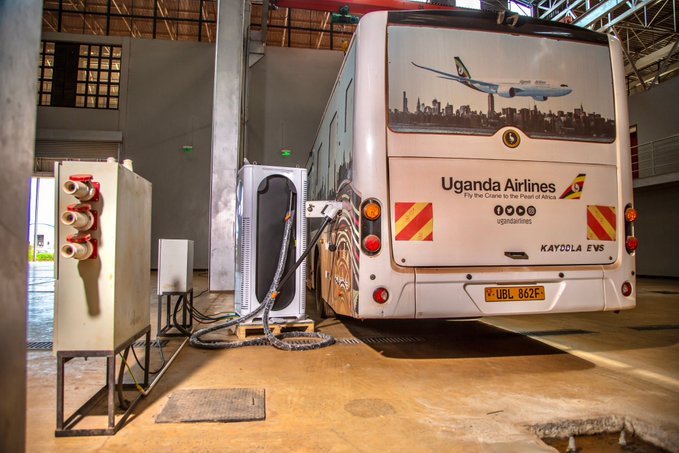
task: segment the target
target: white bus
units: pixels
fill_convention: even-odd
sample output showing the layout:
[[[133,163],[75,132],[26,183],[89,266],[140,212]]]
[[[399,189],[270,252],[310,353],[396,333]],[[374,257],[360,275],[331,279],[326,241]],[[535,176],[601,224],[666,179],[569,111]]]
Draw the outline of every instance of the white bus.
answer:
[[[348,50],[308,159],[309,200],[339,200],[343,205],[341,216],[323,235],[309,262],[309,285],[315,288],[323,317],[331,312],[357,318],[472,318],[498,315],[623,310],[635,307],[634,219],[627,104],[620,43],[614,38],[577,27],[521,17],[515,25],[499,22],[495,13],[448,11],[371,12],[362,18]]]

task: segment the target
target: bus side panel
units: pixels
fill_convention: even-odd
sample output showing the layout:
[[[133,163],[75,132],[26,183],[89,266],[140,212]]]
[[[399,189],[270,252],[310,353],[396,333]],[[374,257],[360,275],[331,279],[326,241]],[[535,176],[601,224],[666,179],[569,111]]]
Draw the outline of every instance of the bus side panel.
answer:
[[[620,210],[623,214],[626,206],[633,206],[633,189],[627,96],[626,91],[626,82],[624,74],[624,65],[620,43],[615,37],[609,37],[615,97],[615,110],[617,122],[616,153],[617,159],[619,195],[618,204]],[[615,264],[604,267],[604,276],[605,310],[610,311],[614,310],[631,309],[636,306],[636,261],[634,253],[627,253],[623,240],[618,243],[619,249],[618,253],[619,259]],[[625,281],[632,283],[633,290],[631,295],[626,297],[621,294],[621,287]],[[622,214],[618,219],[618,231],[625,231],[626,225]]]
[[[352,205],[358,203],[352,187],[354,118],[355,60],[357,41],[355,37],[342,66],[329,101],[311,154],[311,165],[317,166],[317,171],[311,181],[315,200],[338,200],[343,202],[343,209],[337,220],[325,230],[317,247],[318,257],[320,261],[319,278],[314,277],[316,282],[320,280],[322,297],[333,309],[336,313],[348,316],[356,316],[357,284],[355,269],[359,266],[355,252],[358,238],[357,221]],[[336,251],[330,250],[331,244]]]
[[[387,12],[375,12],[362,17],[356,36],[359,44],[356,60],[355,129],[354,143],[353,182],[356,191],[360,193],[363,200],[371,198],[378,200],[383,208],[381,220],[382,248],[376,256],[369,256],[357,251],[360,257],[358,299],[358,312],[356,316],[360,318],[415,318],[415,277],[413,269],[400,268],[394,264],[389,238],[390,234],[387,156],[386,151],[386,82],[385,73]],[[391,295],[385,304],[378,304],[373,301],[373,292],[379,287],[387,288]]]

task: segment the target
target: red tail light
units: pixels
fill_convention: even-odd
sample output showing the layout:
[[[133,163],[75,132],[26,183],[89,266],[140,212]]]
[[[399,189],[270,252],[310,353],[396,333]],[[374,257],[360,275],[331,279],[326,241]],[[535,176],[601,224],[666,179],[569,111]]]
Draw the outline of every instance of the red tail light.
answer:
[[[632,255],[637,248],[638,248],[639,242],[634,233],[634,222],[638,219],[638,214],[637,209],[633,208],[631,204],[627,204],[624,214],[625,224],[625,235],[626,239],[625,244],[627,253]]]
[[[380,304],[384,303],[388,300],[389,296],[389,295],[388,291],[384,288],[376,288],[373,293],[373,297],[374,301]]]
[[[626,281],[622,284],[621,291],[623,295],[623,296],[628,297],[632,294],[632,290],[633,288],[631,283],[627,281]]]
[[[363,246],[365,250],[371,253],[377,253],[381,248],[381,241],[379,237],[375,235],[369,235],[364,238],[363,242]]]

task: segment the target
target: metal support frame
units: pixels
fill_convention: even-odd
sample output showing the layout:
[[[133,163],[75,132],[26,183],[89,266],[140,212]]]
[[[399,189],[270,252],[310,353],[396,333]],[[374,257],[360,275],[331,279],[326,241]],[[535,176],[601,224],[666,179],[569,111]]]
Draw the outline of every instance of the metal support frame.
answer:
[[[158,296],[157,325],[157,337],[170,337],[185,336],[178,329],[178,327],[190,331],[193,326],[193,318],[191,312],[193,305],[194,293],[192,288],[186,292],[165,292]],[[172,296],[185,297],[188,301],[189,309],[183,304],[181,310],[181,321],[178,326],[173,322]],[[163,300],[165,297],[166,313],[165,326],[162,322]],[[173,329],[177,330],[177,332],[169,332]],[[176,302],[179,303],[179,297]]]
[[[216,50],[212,126],[212,153],[211,170],[209,286],[210,291],[233,291],[235,286],[235,231],[236,209],[236,186],[237,172],[243,157],[243,148],[246,122],[244,113],[247,67],[247,48],[248,30],[250,26],[251,4],[240,0],[222,0],[218,2]]]
[[[124,390],[135,390],[136,386],[132,384],[116,384],[115,376],[116,362],[116,355],[124,350],[128,350],[137,339],[145,334],[145,366],[143,388],[149,388],[150,344],[151,329],[150,324],[113,351],[57,351],[57,389],[56,422],[55,437],[69,437],[114,435],[122,428],[137,404],[144,395],[140,393],[134,401],[133,400],[116,423],[115,404],[115,393]],[[76,357],[105,357],[107,362],[106,384],[68,418],[64,420],[65,382],[65,363]],[[75,429],[76,425],[85,418],[92,409],[106,394],[107,398],[107,409],[108,419],[107,428],[91,429]],[[121,363],[121,368],[125,365]]]

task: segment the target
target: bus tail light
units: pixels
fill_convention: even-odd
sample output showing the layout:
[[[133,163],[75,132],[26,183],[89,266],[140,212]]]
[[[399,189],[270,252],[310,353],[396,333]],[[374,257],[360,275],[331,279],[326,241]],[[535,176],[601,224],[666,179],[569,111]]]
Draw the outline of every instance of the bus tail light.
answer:
[[[623,296],[628,297],[632,294],[632,290],[633,288],[631,283],[627,281],[626,281],[622,284],[621,291],[623,295]]]
[[[369,235],[363,239],[363,246],[365,250],[371,253],[377,253],[381,248],[381,240],[375,235]]]
[[[381,203],[375,199],[366,199],[363,203],[360,211],[361,213],[360,229],[361,239],[362,252],[370,256],[380,253],[382,243],[381,238]]]
[[[373,293],[373,300],[379,304],[383,304],[388,301],[389,295],[388,291],[384,288],[380,287],[380,288],[375,289]]]
[[[629,254],[633,254],[638,247],[639,243],[638,239],[634,236],[634,222],[638,219],[638,214],[637,209],[633,208],[631,204],[628,204],[625,209],[624,215],[625,221],[625,234],[626,239],[625,244],[626,250]]]
[[[368,220],[373,221],[378,219],[381,215],[381,208],[378,203],[374,201],[370,201],[365,204],[363,208],[363,216]]]

